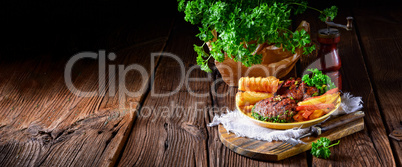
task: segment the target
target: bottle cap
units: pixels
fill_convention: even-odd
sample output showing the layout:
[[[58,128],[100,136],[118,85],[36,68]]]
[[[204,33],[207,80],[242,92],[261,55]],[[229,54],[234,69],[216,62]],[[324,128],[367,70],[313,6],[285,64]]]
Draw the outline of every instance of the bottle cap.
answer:
[[[338,29],[332,28],[326,28],[324,29],[320,29],[318,32],[318,39],[317,37],[318,42],[325,44],[331,44],[338,43],[340,40],[340,33]]]
[[[320,29],[318,32],[318,37],[321,38],[335,38],[341,35],[340,34],[340,33],[338,29],[332,28],[323,28],[325,29]]]

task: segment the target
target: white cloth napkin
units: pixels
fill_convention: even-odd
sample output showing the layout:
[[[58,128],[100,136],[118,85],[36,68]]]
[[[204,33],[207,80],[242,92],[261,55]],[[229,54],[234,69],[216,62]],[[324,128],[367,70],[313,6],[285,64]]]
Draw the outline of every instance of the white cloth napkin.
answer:
[[[309,131],[309,128],[305,128],[303,129],[299,128],[284,130],[279,130],[271,129],[259,126],[250,121],[247,117],[242,114],[238,110],[230,111],[226,114],[219,115],[215,115],[212,122],[207,126],[216,126],[222,124],[225,129],[229,132],[235,133],[239,137],[246,137],[255,139],[260,140],[264,140],[270,142],[274,140],[279,140],[284,141],[290,138],[294,138],[306,133]],[[331,115],[337,115],[351,113],[361,109],[363,106],[362,97],[354,97],[348,93],[344,93],[341,98],[341,103],[339,109]]]

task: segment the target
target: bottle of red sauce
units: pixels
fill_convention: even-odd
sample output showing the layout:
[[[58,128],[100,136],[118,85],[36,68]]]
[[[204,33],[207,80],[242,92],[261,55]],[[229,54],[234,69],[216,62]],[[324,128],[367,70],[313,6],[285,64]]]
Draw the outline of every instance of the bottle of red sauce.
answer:
[[[342,85],[342,81],[340,72],[339,71],[341,67],[341,60],[338,53],[337,44],[340,40],[340,34],[338,29],[332,28],[326,28],[324,29],[320,29],[318,32],[317,40],[320,44],[315,64],[315,68],[317,68],[323,72],[324,74],[328,75],[338,88],[341,89]]]
[[[330,28],[333,27],[343,28],[349,31],[352,30],[352,25],[353,17],[347,17],[347,25],[336,24],[336,23],[330,21],[328,17],[326,23],[328,27],[318,31],[317,41],[319,42],[319,48],[316,60],[308,67],[311,68],[317,68],[330,77],[332,82],[340,89],[342,89],[342,80],[340,72],[341,64],[341,60],[338,53],[337,43],[339,43],[340,39],[340,34],[339,30],[335,28]]]

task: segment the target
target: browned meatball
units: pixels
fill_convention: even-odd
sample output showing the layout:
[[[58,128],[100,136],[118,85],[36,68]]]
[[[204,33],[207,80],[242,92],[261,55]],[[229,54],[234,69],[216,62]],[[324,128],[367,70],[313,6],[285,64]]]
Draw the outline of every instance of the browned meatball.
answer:
[[[315,87],[308,86],[304,83],[301,80],[301,78],[297,78],[297,79],[290,78],[282,83],[276,94],[285,96],[290,97],[296,100],[301,101],[307,98],[311,97],[315,94],[318,94],[318,89]]]
[[[286,96],[276,96],[266,99],[262,100],[256,103],[253,109],[254,112],[266,118],[264,121],[275,122],[290,122],[292,118],[292,117],[296,112],[295,113],[295,109],[297,106],[295,100]]]
[[[262,100],[256,103],[253,109],[253,112],[259,114],[254,116],[255,118],[260,120],[272,122],[289,122],[292,120],[292,116],[296,113],[297,102],[313,96],[318,94],[317,88],[309,86],[302,82],[301,78],[293,79],[295,78],[290,78],[282,83],[279,87],[278,91],[274,97]]]

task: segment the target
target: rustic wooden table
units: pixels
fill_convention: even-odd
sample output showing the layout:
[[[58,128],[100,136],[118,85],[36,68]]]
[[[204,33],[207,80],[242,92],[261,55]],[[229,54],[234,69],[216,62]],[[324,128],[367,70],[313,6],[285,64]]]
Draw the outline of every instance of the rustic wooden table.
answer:
[[[196,54],[193,50],[193,43],[200,44],[200,40],[194,36],[199,29],[183,20],[183,13],[167,12],[151,19],[142,19],[140,24],[134,20],[110,26],[104,31],[99,31],[94,27],[86,32],[96,31],[96,38],[88,41],[82,41],[85,35],[73,32],[59,32],[55,34],[68,34],[54,37],[44,46],[34,43],[22,44],[22,51],[9,49],[1,51],[0,63],[0,166],[163,166],[340,166],[402,166],[402,143],[387,136],[393,131],[402,127],[401,100],[402,96],[402,13],[398,7],[366,6],[352,5],[351,8],[341,7],[335,22],[345,23],[345,16],[353,16],[355,26],[351,32],[342,31],[341,41],[338,46],[342,61],[343,91],[363,97],[365,114],[365,130],[341,139],[340,145],[331,148],[332,156],[326,160],[314,157],[308,152],[277,162],[269,162],[254,160],[235,153],[227,148],[220,142],[217,127],[207,127],[214,115],[234,109],[234,98],[237,88],[228,86],[222,82],[219,72],[215,70],[209,75],[196,67]],[[112,52],[116,54],[116,59],[106,59],[106,69],[99,68],[97,59],[87,59],[79,61],[73,66],[72,75],[74,86],[79,90],[96,92],[90,97],[77,96],[67,88],[64,77],[66,64],[72,55],[84,51],[97,51],[104,48],[107,55]],[[152,65],[151,53],[170,53],[180,58],[186,71],[185,78],[202,77],[206,80],[191,80],[187,83],[181,80],[180,64],[173,58],[166,56],[156,56]],[[325,26],[316,20],[318,14],[308,11],[302,18],[310,22],[312,33]],[[126,67],[135,64],[142,66],[146,72],[143,76],[138,72],[119,73],[118,65]],[[126,95],[121,89],[140,93],[133,95]],[[299,22],[301,18],[294,18],[295,24]],[[168,94],[161,98],[155,94]],[[194,92],[203,96],[193,96]],[[116,23],[111,19],[108,23]],[[50,39],[46,37],[42,42]]]

